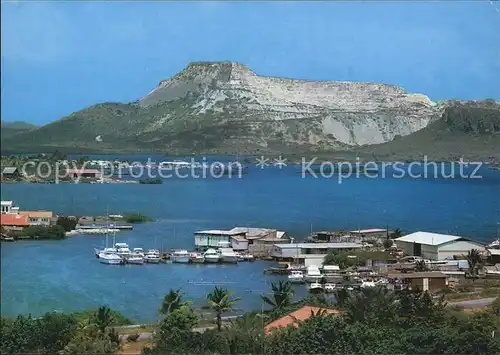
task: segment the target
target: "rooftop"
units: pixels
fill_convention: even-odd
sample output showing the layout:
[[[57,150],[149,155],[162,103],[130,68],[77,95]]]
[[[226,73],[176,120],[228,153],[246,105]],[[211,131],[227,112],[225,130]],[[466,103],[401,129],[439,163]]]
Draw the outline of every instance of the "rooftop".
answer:
[[[201,231],[198,231],[194,233],[197,234],[203,234],[220,235],[231,236],[244,234],[244,232],[229,230],[205,230]]]
[[[358,234],[373,233],[378,233],[387,232],[387,229],[383,229],[371,228],[373,229],[369,229],[353,230],[348,233]]]
[[[14,174],[17,170],[17,168],[15,167],[5,167],[2,172],[2,174]]]
[[[10,201],[2,200],[0,203],[1,206],[11,206],[13,205],[13,201]]]
[[[19,211],[20,216],[21,215],[25,215],[32,218],[52,218],[53,216],[53,212],[49,211]]]
[[[11,214],[0,214],[0,225],[11,226],[28,226],[29,224],[27,215]]]
[[[408,279],[429,278],[446,278],[445,274],[441,272],[435,272],[429,271],[431,272],[424,272],[404,273],[403,274],[397,273],[387,274],[387,276],[391,278]]]
[[[285,327],[291,325],[298,328],[299,324],[298,321],[302,321],[306,320],[311,317],[312,314],[316,314],[324,312],[327,314],[336,314],[340,312],[335,309],[324,308],[305,306],[289,314],[270,323],[265,327],[265,331],[268,336],[274,328],[278,328]]]
[[[417,232],[406,235],[399,238],[395,239],[396,243],[398,242],[406,242],[422,244],[427,245],[431,245],[435,246],[462,239],[464,239],[463,237],[450,235],[418,231],[420,232]]]
[[[66,173],[71,174],[100,174],[100,170],[94,169],[68,169],[67,168]]]
[[[275,244],[275,246],[284,249],[302,248],[307,249],[342,249],[357,248],[361,248],[363,245],[356,243],[288,243],[286,244]]]

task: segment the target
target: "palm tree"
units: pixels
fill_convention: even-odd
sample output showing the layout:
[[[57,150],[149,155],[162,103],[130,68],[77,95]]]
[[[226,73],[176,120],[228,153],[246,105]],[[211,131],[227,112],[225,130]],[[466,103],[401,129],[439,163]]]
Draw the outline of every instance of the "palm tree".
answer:
[[[342,289],[335,289],[334,296],[335,294],[336,304],[339,308],[343,308],[346,304],[349,298],[350,298],[350,294],[348,290],[344,288],[340,288]]]
[[[110,308],[106,306],[102,306],[98,308],[98,309],[94,314],[92,318],[92,323],[96,324],[100,331],[104,334],[106,328],[110,326],[113,322],[113,317]]]
[[[221,330],[222,320],[222,313],[234,311],[234,304],[240,300],[240,298],[233,298],[230,292],[226,289],[220,288],[216,286],[212,292],[207,295],[208,305],[213,309],[216,314],[217,322],[217,327],[219,331]]]
[[[278,283],[272,282],[271,285],[273,296],[272,298],[264,295],[261,295],[262,300],[273,308],[273,310],[282,309],[291,305],[292,303],[292,299],[294,294],[294,290],[290,282],[280,280]]]
[[[168,293],[164,297],[159,312],[162,314],[166,315],[178,309],[189,306],[191,303],[187,301],[182,301],[182,294],[180,289],[174,290],[170,289]]]
[[[391,231],[390,237],[391,239],[395,239],[399,238],[404,235],[403,234],[400,229],[397,229],[392,232]]]
[[[466,259],[468,263],[468,270],[470,275],[474,278],[477,276],[478,269],[482,263],[482,259],[480,251],[476,249],[471,249],[473,250],[469,250]]]
[[[424,260],[417,260],[415,264],[415,271],[419,272],[423,272],[428,270],[427,265]]]

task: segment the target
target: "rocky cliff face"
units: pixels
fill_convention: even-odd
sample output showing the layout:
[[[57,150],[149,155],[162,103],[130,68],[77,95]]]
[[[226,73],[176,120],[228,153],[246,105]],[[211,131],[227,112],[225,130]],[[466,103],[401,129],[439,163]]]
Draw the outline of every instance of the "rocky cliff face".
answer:
[[[8,142],[10,147],[18,149],[42,149],[46,147],[96,149],[103,151],[142,151],[241,153],[289,152],[346,149],[363,145],[388,142],[398,136],[405,136],[421,129],[440,117],[446,105],[437,105],[424,95],[406,93],[401,87],[374,83],[342,82],[319,82],[259,76],[244,65],[231,62],[197,62],[189,65],[181,72],[169,79],[161,81],[157,87],[137,102],[129,104],[113,103],[103,103],[79,111]],[[96,136],[100,137],[99,143],[94,140]]]
[[[320,82],[258,76],[246,66],[231,62],[199,62],[191,64],[184,70],[170,79],[161,81],[157,88],[141,99],[138,103],[143,107],[149,107],[189,97],[194,101],[191,106],[193,115],[202,116],[208,112],[223,115],[232,108],[236,111],[230,115],[225,115],[227,119],[244,122],[254,127],[261,125],[270,126],[269,138],[275,135],[290,142],[309,144],[358,145],[381,143],[391,140],[397,135],[408,135],[422,128],[440,116],[442,109],[423,94],[408,94],[400,87],[375,83],[341,82]]]

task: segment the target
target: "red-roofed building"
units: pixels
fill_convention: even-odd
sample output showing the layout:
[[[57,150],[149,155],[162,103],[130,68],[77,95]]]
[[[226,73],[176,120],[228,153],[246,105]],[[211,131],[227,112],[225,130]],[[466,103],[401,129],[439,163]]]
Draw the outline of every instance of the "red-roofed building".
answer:
[[[21,230],[25,227],[29,226],[29,218],[27,215],[13,214],[0,214],[0,224],[3,229],[7,231],[19,231]]]
[[[264,328],[267,336],[271,333],[273,329],[284,327],[291,325],[297,328],[299,327],[298,321],[303,321],[311,317],[312,314],[325,313],[329,315],[332,314],[337,314],[341,312],[336,309],[322,308],[309,306],[305,306],[285,316],[274,321],[269,324]]]
[[[68,169],[67,168],[66,173],[68,177],[76,179],[81,178],[100,178],[101,174],[100,170],[94,169]]]

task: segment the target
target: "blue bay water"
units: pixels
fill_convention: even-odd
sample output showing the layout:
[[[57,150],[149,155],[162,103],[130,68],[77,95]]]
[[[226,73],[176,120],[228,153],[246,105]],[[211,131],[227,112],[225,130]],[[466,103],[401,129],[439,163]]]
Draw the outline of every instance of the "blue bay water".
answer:
[[[312,230],[341,229],[347,230],[374,227],[401,228],[405,233],[421,230],[461,235],[485,242],[495,237],[500,219],[500,172],[482,168],[480,179],[350,178],[339,184],[336,175],[330,179],[301,176],[297,167],[259,169],[249,166],[249,173],[240,178],[202,179],[169,179],[160,185],[118,184],[2,184],[2,199],[14,200],[21,209],[47,209],[59,214],[84,215],[102,215],[106,213],[138,212],[153,218],[153,222],[135,226],[134,231],[117,233],[117,239],[138,248],[194,248],[194,231],[211,228],[222,229],[243,226],[278,228],[301,240]],[[62,241],[34,241],[2,243],[2,315],[31,314],[38,315],[51,310],[74,311],[106,304],[140,322],[154,320],[163,295],[171,288],[182,288],[188,298],[202,306],[206,294],[215,284],[227,287],[242,299],[239,306],[244,310],[260,309],[261,303],[259,295],[270,290],[268,283],[277,277],[263,275],[263,269],[274,264],[270,262],[240,263],[236,265],[185,265],[171,264],[132,266],[107,266],[99,263],[93,253],[94,246],[104,246],[104,236],[78,236]]]

